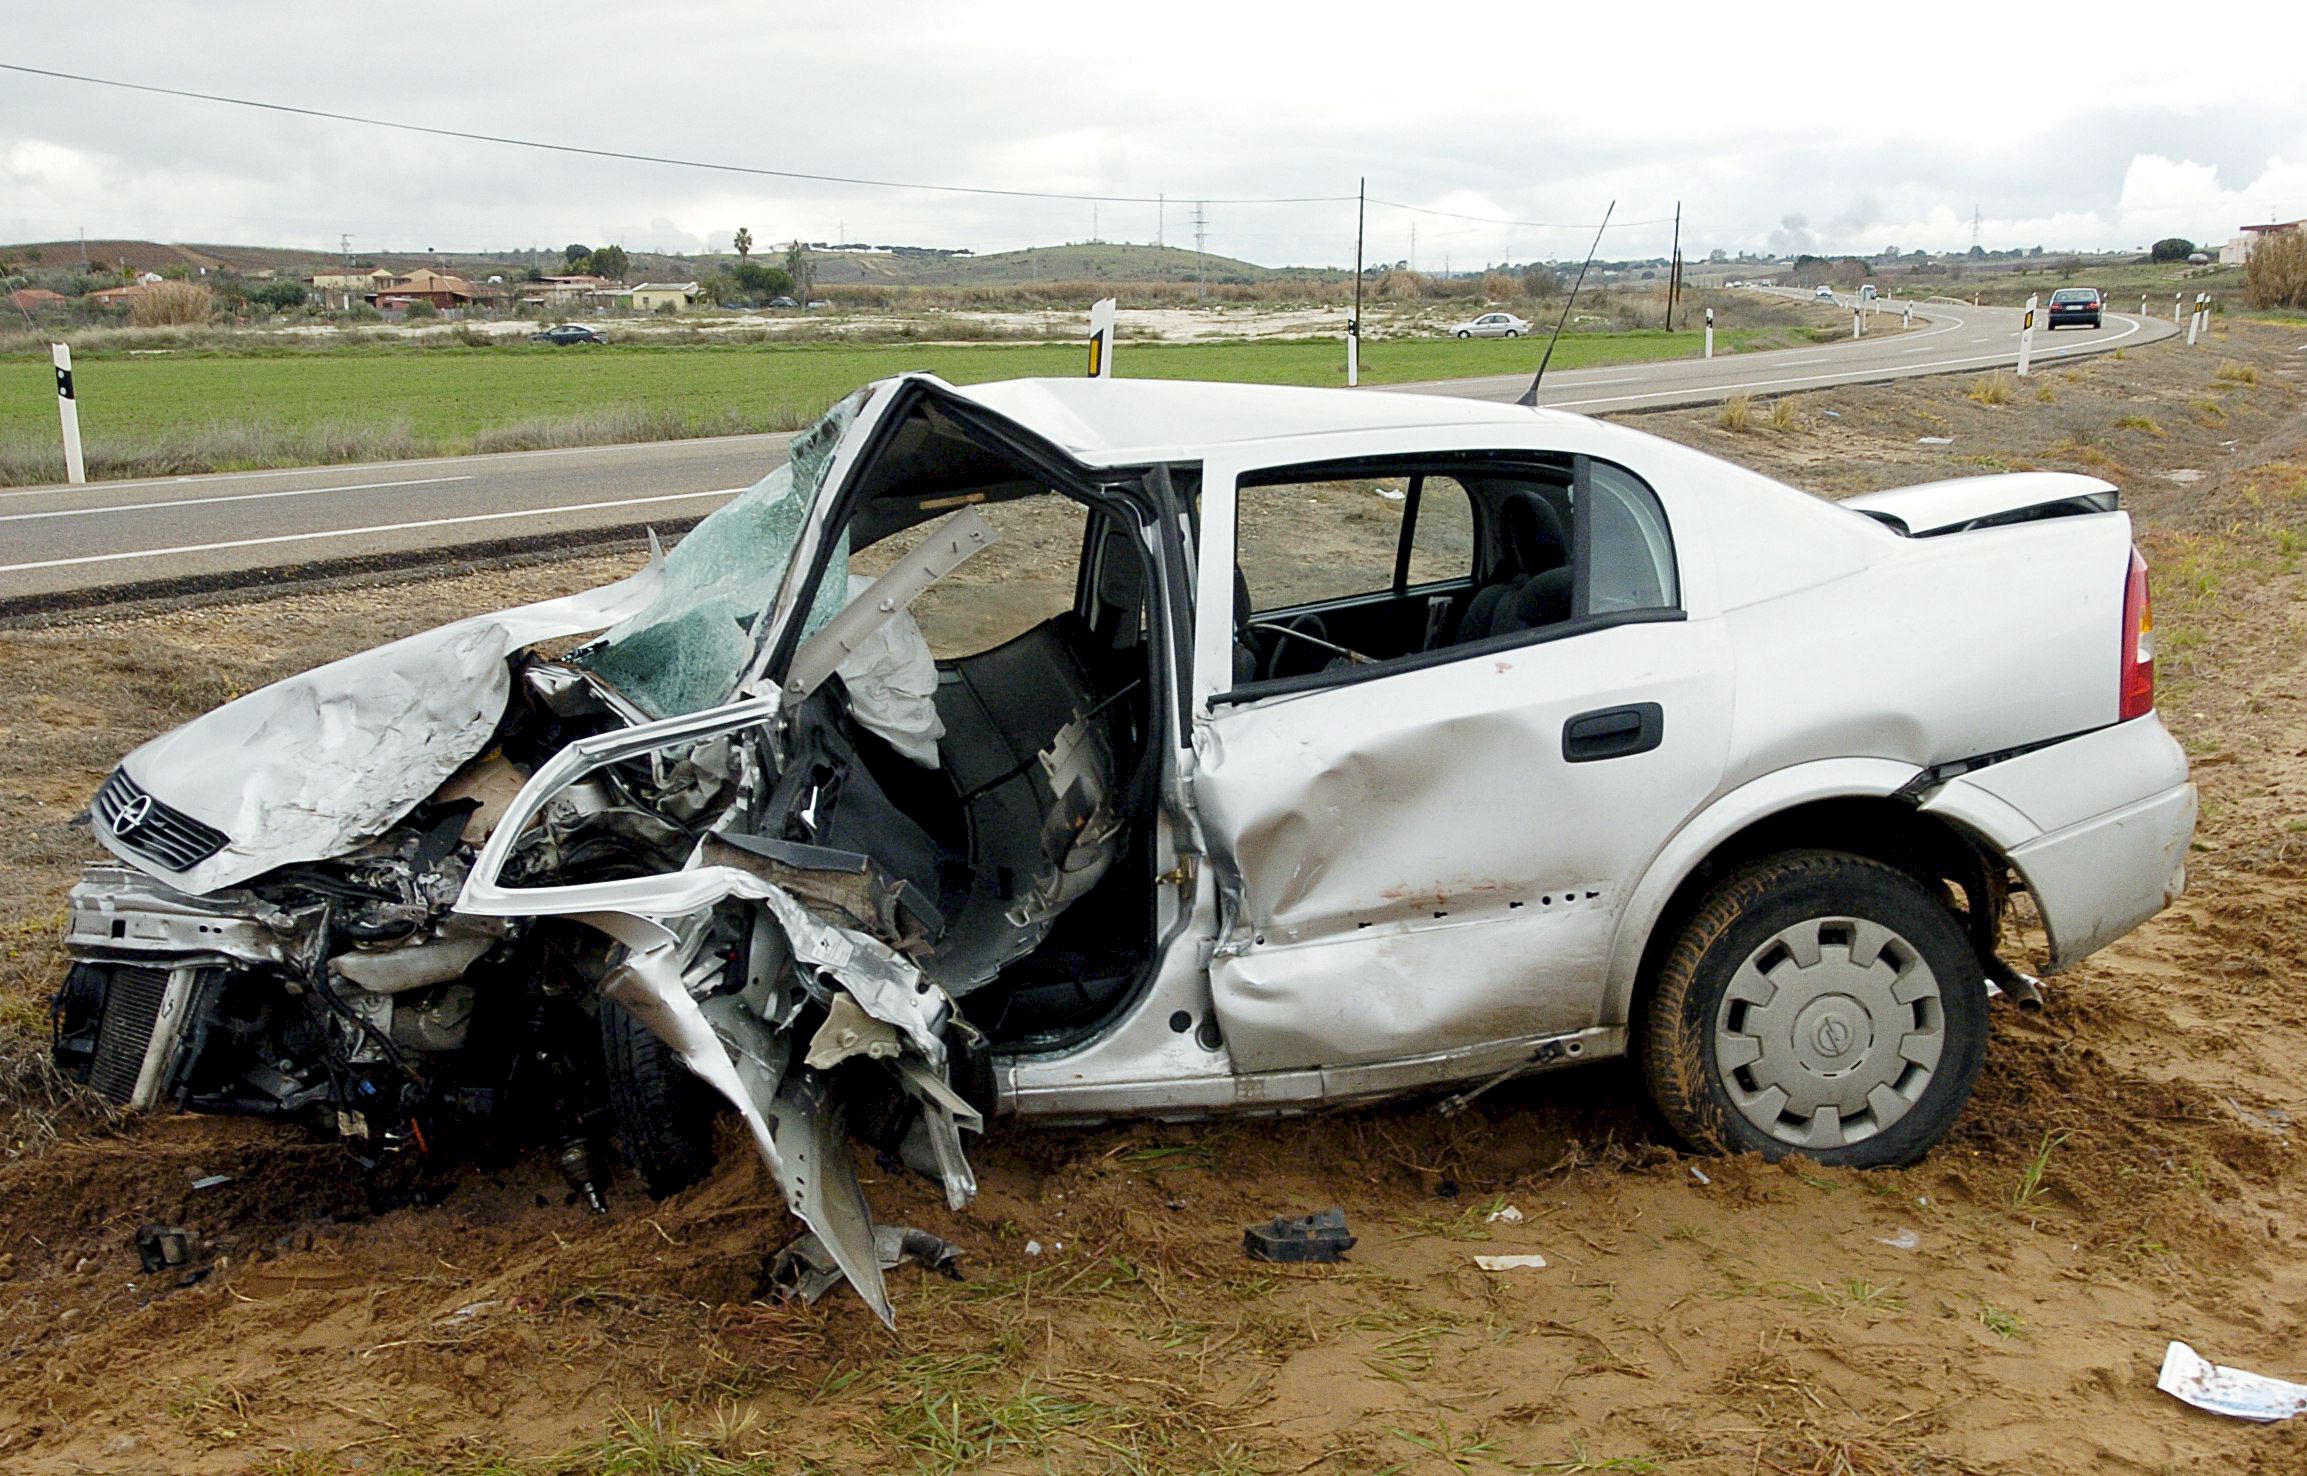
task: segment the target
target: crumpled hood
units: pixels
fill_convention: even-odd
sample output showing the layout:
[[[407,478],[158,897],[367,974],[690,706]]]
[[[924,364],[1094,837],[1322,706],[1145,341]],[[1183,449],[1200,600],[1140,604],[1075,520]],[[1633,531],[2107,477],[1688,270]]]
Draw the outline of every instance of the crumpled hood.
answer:
[[[663,566],[655,559],[639,575],[594,590],[466,619],[316,668],[241,697],[137,748],[121,764],[130,779],[156,800],[217,829],[229,838],[222,849],[183,872],[171,872],[123,843],[98,819],[96,837],[123,859],[185,893],[200,895],[241,882],[279,866],[336,856],[383,833],[483,748],[504,713],[511,691],[510,656],[529,644],[603,629],[645,608],[659,591]]]

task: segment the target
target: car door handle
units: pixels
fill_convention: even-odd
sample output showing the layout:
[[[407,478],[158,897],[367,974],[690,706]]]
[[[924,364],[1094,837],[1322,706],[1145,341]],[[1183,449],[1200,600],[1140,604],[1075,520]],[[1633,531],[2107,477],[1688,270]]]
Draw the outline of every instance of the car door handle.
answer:
[[[1659,703],[1641,703],[1578,714],[1564,723],[1561,752],[1565,763],[1579,763],[1632,755],[1659,748],[1663,737],[1663,709]]]

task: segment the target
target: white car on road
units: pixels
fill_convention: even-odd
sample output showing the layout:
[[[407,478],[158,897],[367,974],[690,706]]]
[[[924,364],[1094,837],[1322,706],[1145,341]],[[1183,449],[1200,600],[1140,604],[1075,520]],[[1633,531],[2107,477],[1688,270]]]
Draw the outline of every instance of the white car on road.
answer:
[[[70,898],[71,971],[55,1007],[59,1063],[122,1104],[272,1114],[348,1135],[373,1159],[412,1143],[526,1135],[603,1204],[606,1123],[653,1193],[690,1183],[713,1161],[712,1109],[736,1111],[792,1206],[884,1318],[889,1308],[847,1137],[857,1135],[965,1201],[975,1190],[964,1141],[997,1115],[1060,1120],[1285,1112],[1419,1091],[1471,1094],[1513,1076],[1630,1055],[1671,1128],[1692,1146],[1865,1166],[1913,1161],[1955,1123],[1986,1052],[1990,992],[2039,1003],[2035,982],[2002,957],[2006,900],[2027,892],[2045,973],[2065,968],[2150,918],[2180,891],[2196,806],[2183,755],[2156,716],[2146,574],[2112,485],[2078,475],[2000,474],[1828,502],[1690,449],[1597,419],[1437,396],[1134,380],[1025,380],[961,388],[913,374],[860,390],[792,443],[790,460],[621,585],[442,627],[247,695],[130,753],[93,803],[94,831],[121,864],[92,867]]]
[[[1472,319],[1449,326],[1445,331],[1458,338],[1495,337],[1514,338],[1528,332],[1532,326],[1526,321],[1506,312],[1492,312],[1480,315]]]
[[[1832,287],[1828,285],[1821,284],[1814,289],[1814,300],[1836,301],[1836,295]]]

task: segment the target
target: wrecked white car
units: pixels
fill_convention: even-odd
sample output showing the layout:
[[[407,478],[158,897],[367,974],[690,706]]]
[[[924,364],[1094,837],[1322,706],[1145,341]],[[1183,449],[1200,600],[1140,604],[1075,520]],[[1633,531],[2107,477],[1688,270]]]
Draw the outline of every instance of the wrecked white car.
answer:
[[[967,1139],[995,1115],[1072,1119],[1284,1111],[1421,1090],[1469,1094],[1521,1073],[1633,1053],[1671,1127],[1694,1145],[1867,1165],[1911,1161],[1948,1131],[1981,1067],[1991,986],[2032,1001],[2035,982],[1998,957],[2008,897],[2028,892],[2055,971],[2140,924],[2178,891],[2196,804],[2181,752],[2156,718],[2146,578],[2112,486],[2072,475],[1990,476],[1828,503],[1679,446],[1581,417],[1430,396],[1137,381],[1022,381],[964,389],[912,375],[861,390],[792,442],[790,461],[620,585],[447,626],[254,692],[129,754],[92,804],[93,829],[123,864],[92,867],[70,898],[71,971],[55,1003],[58,1060],[115,1102],[299,1118],[377,1155],[482,1129],[543,1142],[597,1204],[612,1138],[656,1194],[690,1183],[711,1163],[713,1112],[736,1111],[795,1211],[884,1318],[889,1303],[847,1140],[866,1141],[967,1199]]]

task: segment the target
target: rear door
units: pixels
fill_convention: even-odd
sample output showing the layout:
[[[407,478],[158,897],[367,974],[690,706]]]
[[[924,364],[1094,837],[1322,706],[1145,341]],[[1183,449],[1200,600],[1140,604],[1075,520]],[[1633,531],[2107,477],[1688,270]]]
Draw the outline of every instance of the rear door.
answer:
[[[1728,733],[1728,654],[1717,622],[1683,620],[1671,527],[1652,490],[1629,469],[1562,456],[1532,470],[1532,484],[1568,494],[1575,588],[1566,619],[1293,677],[1235,685],[1226,617],[1233,569],[1273,558],[1256,540],[1293,536],[1252,506],[1274,468],[1208,469],[1196,654],[1196,800],[1219,879],[1224,914],[1210,970],[1214,1005],[1238,1070],[1256,1072],[1394,1061],[1604,1025],[1602,984],[1623,896],[1665,838],[1719,783]],[[1339,529],[1307,527],[1295,551],[1310,567],[1347,563],[1356,551],[1327,546]],[[1482,513],[1478,578],[1500,577],[1495,519]],[[1483,487],[1485,501],[1513,495],[1511,467]]]

